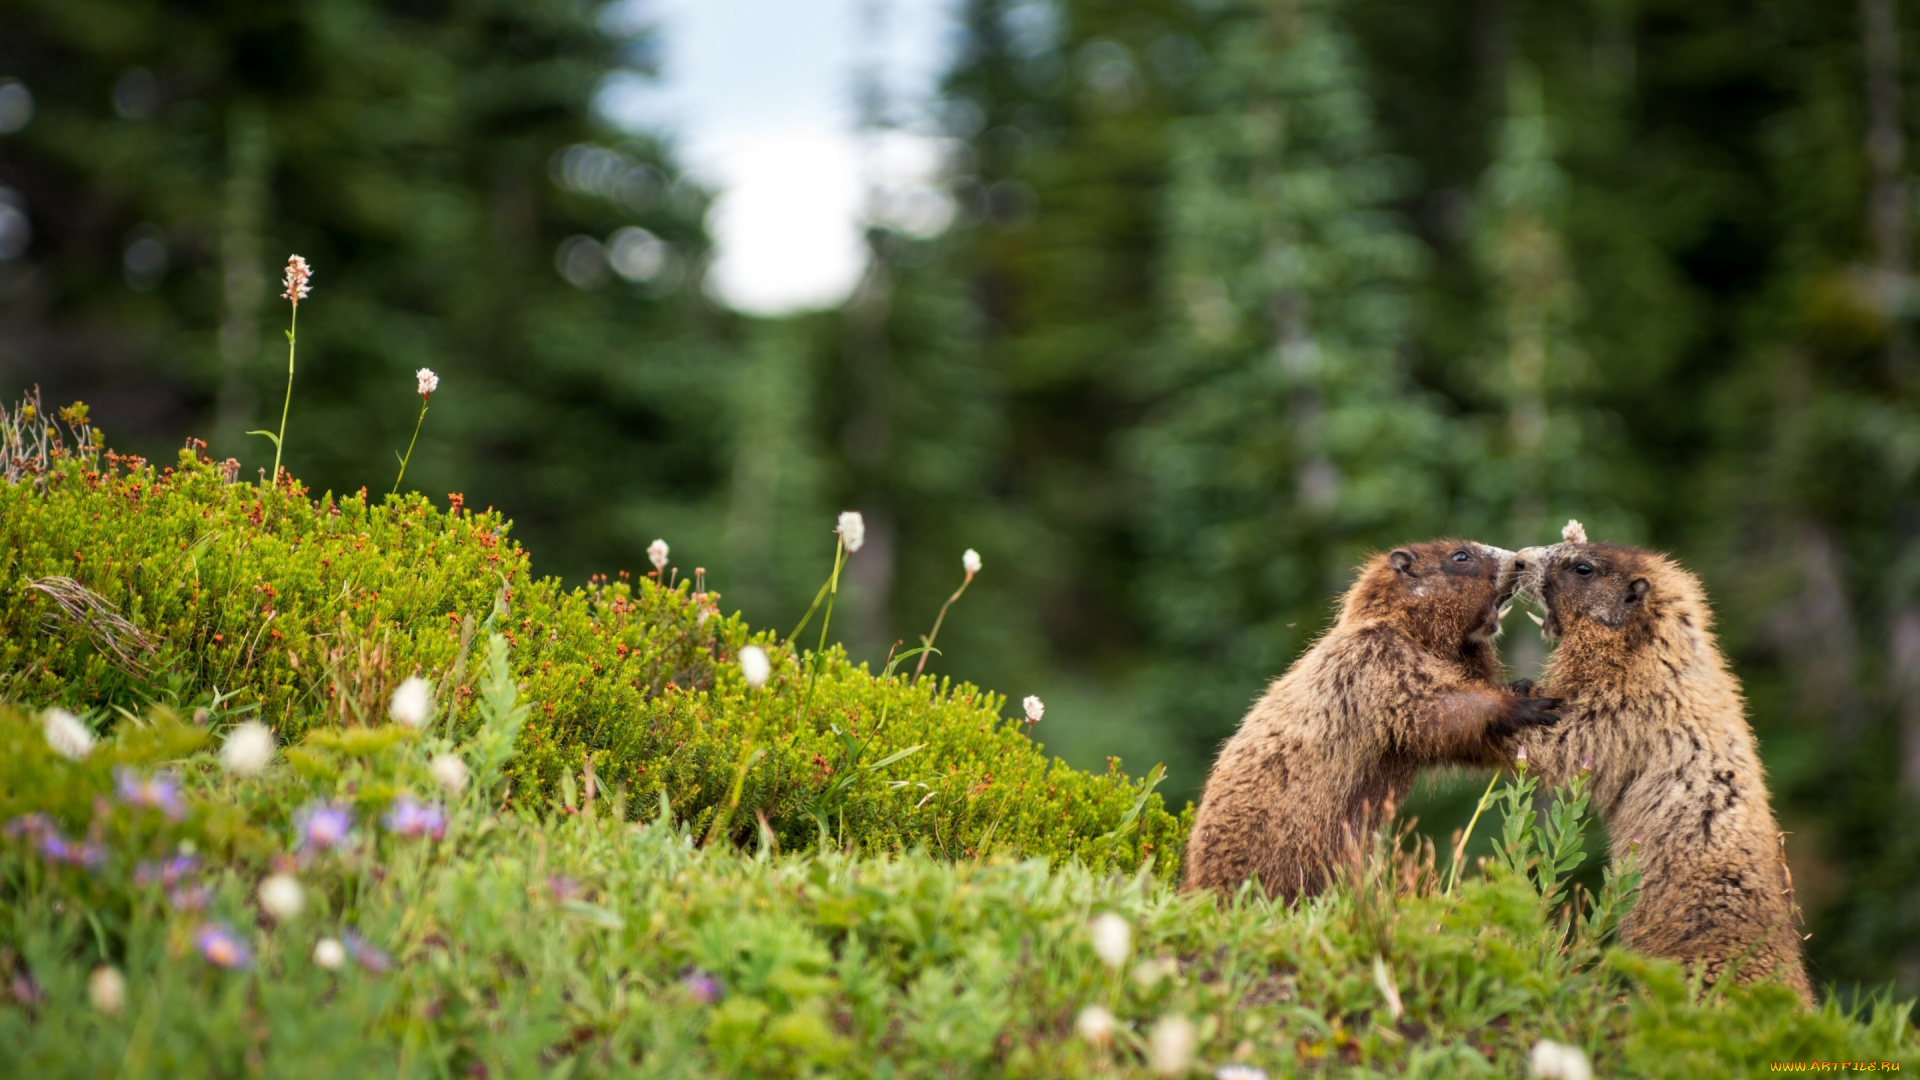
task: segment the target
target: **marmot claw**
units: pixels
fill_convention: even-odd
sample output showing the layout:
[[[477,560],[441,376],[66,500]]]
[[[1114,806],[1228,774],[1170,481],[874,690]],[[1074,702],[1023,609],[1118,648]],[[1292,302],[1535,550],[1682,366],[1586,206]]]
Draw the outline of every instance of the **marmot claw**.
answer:
[[[1529,679],[1520,679],[1510,682],[1506,688],[1512,693],[1522,698],[1531,697],[1536,683]]]
[[[1501,719],[1498,726],[1502,734],[1511,734],[1525,728],[1552,725],[1560,720],[1559,711],[1563,702],[1560,698],[1521,698],[1507,715]]]

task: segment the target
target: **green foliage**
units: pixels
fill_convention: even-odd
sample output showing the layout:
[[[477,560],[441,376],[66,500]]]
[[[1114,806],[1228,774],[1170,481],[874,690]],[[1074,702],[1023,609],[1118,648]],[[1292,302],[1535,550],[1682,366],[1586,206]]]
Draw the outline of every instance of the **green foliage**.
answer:
[[[497,513],[439,512],[417,496],[374,503],[364,495],[312,499],[292,480],[275,489],[229,483],[211,463],[186,454],[164,471],[129,459],[69,459],[48,476],[44,492],[27,483],[0,489],[0,697],[106,716],[158,705],[206,712],[218,727],[246,715],[268,722],[315,775],[346,775],[315,754],[365,758],[406,732],[380,723],[392,690],[408,674],[435,681],[449,734],[473,737],[472,764],[483,788],[502,775],[519,801],[535,803],[590,767],[602,791],[624,789],[637,809],[664,795],[699,835],[713,828],[749,841],[762,814],[782,847],[803,847],[821,838],[870,852],[925,848],[946,859],[1008,851],[1177,875],[1183,827],[1145,780],[1085,774],[1046,757],[1002,711],[1003,698],[963,684],[867,674],[836,648],[803,654],[718,613],[718,595],[655,580],[600,582],[568,592],[552,579],[534,579]],[[55,575],[72,577],[156,644],[139,667],[130,666],[28,585]],[[775,673],[765,690],[747,688],[734,658],[752,640],[769,648]],[[493,629],[476,690],[467,673],[471,639],[481,625]]]
[[[509,668],[509,650],[504,633],[489,633],[487,660],[477,699],[478,725],[470,741],[470,763],[476,788],[483,793],[491,793],[511,758],[529,711],[529,704],[518,701],[518,687]]]
[[[337,849],[302,848],[287,824],[300,808],[343,789],[281,766],[249,779],[221,775],[202,739],[153,734],[187,729],[166,716],[122,724],[83,762],[55,756],[30,717],[0,710],[0,793],[26,793],[1,807],[9,815],[67,805],[58,826],[94,837],[101,855],[89,869],[50,860],[16,822],[0,838],[0,975],[13,991],[0,1001],[0,1071],[30,1076],[292,1074],[310,1077],[486,1075],[1147,1077],[1150,1029],[1164,1017],[1188,1017],[1196,1031],[1195,1072],[1236,1060],[1282,1075],[1323,1071],[1355,1076],[1520,1075],[1537,1039],[1572,1043],[1593,1056],[1596,1074],[1679,1078],[1798,1058],[1920,1064],[1906,1005],[1803,1011],[1783,987],[1732,987],[1704,995],[1670,963],[1571,947],[1518,853],[1443,894],[1427,858],[1381,839],[1340,889],[1300,906],[1181,893],[1147,873],[1110,875],[1070,861],[774,853],[695,846],[696,833],[666,813],[642,825],[600,803],[495,808],[475,789],[448,802],[444,837],[406,837],[375,823],[395,791],[423,792],[426,741],[395,740],[361,761],[397,787],[353,808],[357,830]],[[112,796],[107,762],[167,763],[186,791],[180,820]],[[295,873],[306,901],[298,915],[267,916],[255,905],[268,872]],[[1112,969],[1094,952],[1090,918],[1116,914],[1132,927],[1130,952]],[[225,924],[252,958],[236,971],[211,965],[195,941],[207,924]],[[116,1012],[90,1005],[88,978],[102,965],[123,974],[126,998]],[[1086,1040],[1075,1019],[1090,1004],[1110,1009],[1119,1022],[1110,1046]],[[154,881],[156,861],[189,850],[201,861],[172,884]],[[215,844],[205,823],[221,816],[254,840],[245,848]],[[315,949],[326,938],[351,946],[336,970]]]

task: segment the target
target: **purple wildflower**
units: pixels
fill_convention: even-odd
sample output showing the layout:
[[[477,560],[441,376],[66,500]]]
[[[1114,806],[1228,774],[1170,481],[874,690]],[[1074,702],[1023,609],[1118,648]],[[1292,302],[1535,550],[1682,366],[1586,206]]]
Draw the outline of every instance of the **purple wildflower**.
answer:
[[[104,848],[99,843],[71,841],[55,830],[50,828],[39,836],[39,845],[42,855],[48,862],[90,868],[96,868],[104,862],[105,854]]]
[[[18,974],[12,980],[9,988],[12,996],[17,1002],[23,1005],[32,1005],[39,1001],[42,996],[38,988],[31,978],[24,974]]]
[[[723,995],[723,990],[719,982],[713,975],[691,965],[683,971],[681,977],[682,984],[696,1001],[704,1005],[710,1005],[718,1001]]]
[[[54,829],[51,819],[43,812],[34,812],[11,819],[4,827],[4,834],[11,839],[24,837],[36,840]]]
[[[171,888],[168,893],[169,904],[177,911],[202,911],[206,909],[211,899],[211,890],[206,884],[191,884]]]
[[[184,807],[180,798],[179,784],[173,776],[163,771],[144,778],[126,766],[117,766],[114,771],[118,795],[122,802],[133,807],[160,810],[169,820],[178,821],[184,816]]]
[[[203,925],[195,935],[195,944],[207,961],[220,968],[231,970],[247,968],[251,961],[251,953],[241,941],[226,924],[207,923]]]
[[[342,931],[342,942],[348,954],[364,969],[375,974],[384,973],[392,967],[393,962],[389,954],[368,942],[358,934],[350,930]]]
[[[196,855],[186,854],[177,856],[167,861],[161,868],[161,883],[169,888],[180,883],[185,877],[198,869],[199,859]]]
[[[392,805],[382,822],[389,831],[402,836],[413,837],[428,836],[437,841],[444,836],[447,822],[444,811],[438,803],[421,803],[409,796],[401,795]]]
[[[333,850],[345,843],[352,827],[352,817],[347,809],[336,804],[316,802],[309,805],[296,814],[295,823],[300,836],[300,847],[302,851],[315,850]]]
[[[47,815],[37,812],[12,819],[4,828],[7,837],[28,839],[37,847],[45,860],[51,863],[95,868],[105,861],[105,849],[96,839],[83,842],[71,841],[58,829]]]
[[[171,889],[178,885],[186,876],[197,870],[199,861],[195,855],[180,855],[163,862],[144,860],[136,865],[133,877],[135,885],[149,887],[157,885]]]
[[[74,846],[58,831],[50,829],[40,834],[38,841],[38,845],[44,858],[51,862],[59,863],[68,861]]]
[[[549,877],[547,884],[550,892],[556,901],[561,902],[575,899],[582,895],[584,889],[580,882],[565,875],[556,874]]]

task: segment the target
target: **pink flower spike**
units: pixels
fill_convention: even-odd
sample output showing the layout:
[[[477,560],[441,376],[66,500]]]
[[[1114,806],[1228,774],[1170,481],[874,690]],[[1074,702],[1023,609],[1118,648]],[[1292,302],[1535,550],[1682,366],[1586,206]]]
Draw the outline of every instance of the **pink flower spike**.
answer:
[[[284,279],[285,289],[282,296],[289,300],[297,307],[298,302],[309,295],[312,272],[306,260],[297,253],[289,257]]]

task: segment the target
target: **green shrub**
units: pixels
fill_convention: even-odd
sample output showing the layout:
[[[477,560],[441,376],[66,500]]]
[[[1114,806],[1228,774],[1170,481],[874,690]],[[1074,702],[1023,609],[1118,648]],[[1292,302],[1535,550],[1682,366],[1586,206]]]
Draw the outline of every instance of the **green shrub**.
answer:
[[[574,591],[529,574],[527,554],[507,537],[508,523],[494,511],[437,510],[420,496],[372,501],[365,492],[315,498],[289,478],[276,488],[236,483],[211,462],[186,451],[167,469],[108,453],[55,459],[40,477],[0,487],[0,700],[66,706],[108,725],[158,704],[187,714],[203,708],[216,728],[244,715],[263,719],[290,745],[318,731],[379,724],[394,685],[415,672],[433,680],[456,725],[474,721],[469,649],[481,624],[493,624],[511,641],[513,670],[532,708],[508,775],[519,798],[533,800],[590,771],[602,789],[625,788],[631,807],[650,806],[662,793],[698,836],[715,827],[746,842],[763,814],[783,848],[806,847],[822,838],[868,852],[923,848],[944,857],[1016,852],[1176,876],[1186,819],[1168,813],[1150,780],[1084,774],[1049,758],[1001,713],[1005,699],[971,686],[870,675],[831,650],[810,698],[794,651],[717,610],[718,594],[651,579],[601,581]],[[760,691],[746,687],[735,657],[752,640],[774,656],[774,678]]]

